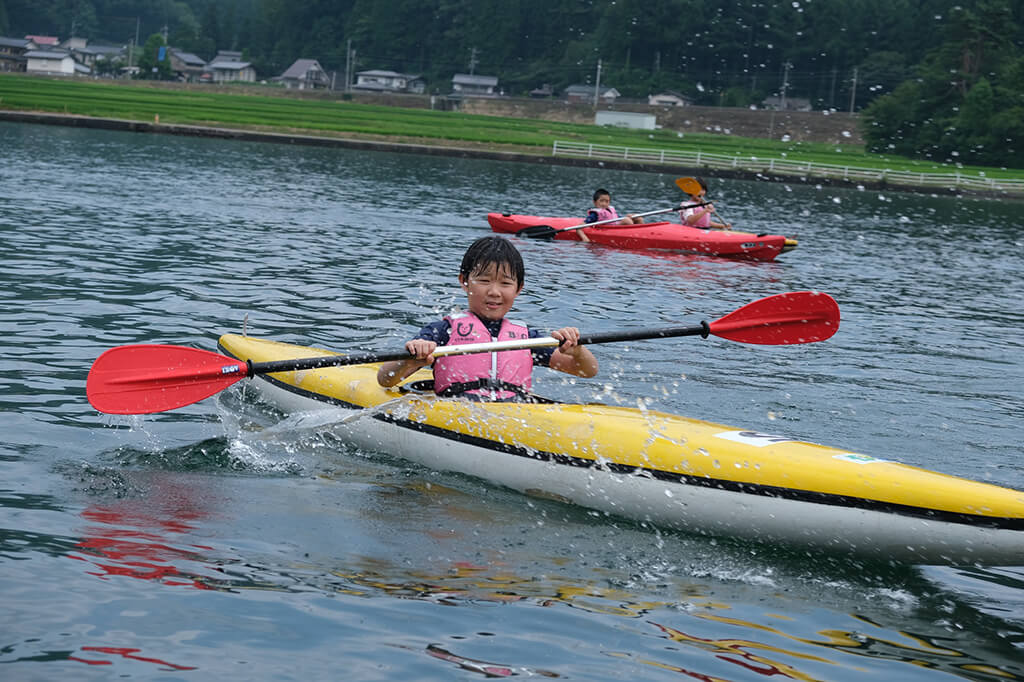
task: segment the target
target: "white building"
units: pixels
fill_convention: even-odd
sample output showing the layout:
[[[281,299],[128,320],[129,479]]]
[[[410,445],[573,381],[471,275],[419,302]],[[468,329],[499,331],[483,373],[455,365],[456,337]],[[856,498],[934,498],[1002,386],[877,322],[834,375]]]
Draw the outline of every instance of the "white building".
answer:
[[[30,74],[45,75],[74,75],[76,71],[76,63],[71,54],[62,50],[48,49],[40,49],[38,50],[31,50],[25,53],[26,63],[26,72]]]
[[[670,91],[668,91],[648,96],[648,106],[688,106],[692,103],[690,99],[678,93]]]
[[[425,80],[417,75],[404,74],[387,70],[368,70],[356,73],[356,82],[352,87],[360,90],[380,92],[408,92],[420,94],[425,90]]]
[[[608,125],[635,129],[652,130],[656,130],[656,116],[652,114],[612,111],[597,111],[595,117],[595,125]]]

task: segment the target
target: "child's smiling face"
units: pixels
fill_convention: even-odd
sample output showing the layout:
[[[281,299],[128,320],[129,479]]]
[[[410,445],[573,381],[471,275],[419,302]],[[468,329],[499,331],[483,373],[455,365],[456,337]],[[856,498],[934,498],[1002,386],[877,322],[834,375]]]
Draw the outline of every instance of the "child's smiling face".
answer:
[[[500,268],[494,263],[489,263],[474,271],[466,278],[460,275],[460,282],[467,295],[469,311],[483,319],[495,321],[504,318],[511,308],[517,295],[521,290],[516,277],[508,266]]]
[[[604,194],[594,200],[594,204],[597,208],[606,209],[610,206],[610,202],[611,200],[610,195]]]

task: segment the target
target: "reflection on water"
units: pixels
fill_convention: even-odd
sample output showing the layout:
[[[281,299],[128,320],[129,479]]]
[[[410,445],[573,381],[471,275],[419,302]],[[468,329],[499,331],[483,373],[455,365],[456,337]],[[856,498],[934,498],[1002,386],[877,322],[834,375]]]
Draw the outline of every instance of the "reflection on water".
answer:
[[[800,680],[837,679],[862,668],[899,677],[901,668],[940,671],[977,679],[1019,679],[1024,676],[1013,646],[1006,645],[980,653],[973,648],[975,633],[1004,627],[952,593],[938,594],[916,570],[863,564],[858,578],[835,579],[836,564],[807,564],[794,555],[756,562],[741,548],[716,548],[715,543],[673,534],[659,536],[659,549],[650,548],[651,531],[629,526],[594,528],[589,515],[557,503],[534,501],[529,505],[558,537],[542,540],[547,531],[498,500],[482,501],[454,476],[452,488],[415,477],[403,484],[374,480],[378,474],[352,473],[371,484],[359,496],[351,485],[343,492],[366,515],[346,528],[340,544],[358,546],[379,528],[389,528],[402,552],[349,552],[334,558],[313,554],[275,557],[265,552],[240,551],[220,541],[196,542],[226,506],[194,473],[158,470],[126,474],[134,480],[126,497],[82,509],[78,540],[60,543],[36,536],[8,548],[18,555],[60,546],[62,555],[85,564],[84,575],[103,581],[88,588],[94,593],[120,589],[117,579],[155,582],[170,589],[190,588],[238,599],[247,594],[305,595],[304,599],[340,599],[345,612],[357,602],[375,604],[381,597],[473,612],[513,608],[498,619],[500,623],[536,622],[538,608],[555,622],[575,622],[580,636],[615,637],[613,646],[601,645],[595,654],[641,666],[710,679],[736,679],[736,670]],[[426,628],[430,642],[418,648],[391,636],[378,644],[423,654],[466,671],[487,676],[537,675],[561,678],[566,670],[532,663],[533,657],[478,656],[450,630]],[[24,644],[13,647],[8,662],[66,660],[93,665],[112,665],[118,660],[162,666],[161,670],[203,669],[188,658],[169,657],[142,647],[95,639],[71,651],[26,654]],[[1016,585],[1016,572],[965,569],[972,578]],[[490,629],[499,640],[512,634],[490,616],[474,627]],[[485,539],[498,537],[501,530],[526,542],[500,547]],[[947,625],[927,613],[935,607],[949,617]],[[598,560],[603,550],[612,561]]]
[[[693,647],[725,663],[760,674],[800,680],[830,679],[829,667],[850,665],[847,655],[947,672],[989,675],[1001,679],[1019,679],[1021,671],[1011,654],[1000,666],[970,653],[967,635],[923,634],[897,630],[857,611],[846,613],[847,629],[825,628],[810,636],[798,634],[815,620],[801,613],[773,613],[771,607],[754,617],[745,601],[733,601],[728,581],[693,581],[675,572],[660,577],[680,597],[674,600],[643,599],[633,590],[609,588],[596,579],[588,582],[521,574],[500,562],[452,561],[442,572],[426,573],[385,561],[381,556],[355,557],[350,566],[333,568],[303,563],[279,566],[255,563],[251,558],[232,556],[214,547],[189,543],[187,538],[204,512],[192,507],[153,513],[134,500],[116,505],[85,510],[82,515],[89,523],[70,556],[93,564],[87,573],[104,579],[119,576],[158,581],[166,585],[236,593],[243,590],[332,595],[360,599],[386,597],[475,610],[483,604],[551,609],[566,608],[600,616],[638,621],[629,628],[642,638],[657,635],[686,649]],[[433,643],[426,648],[428,655],[489,677],[531,673],[556,678],[558,672],[470,658]],[[645,647],[644,652],[618,648],[604,653],[661,669],[698,674],[681,663],[691,657]],[[193,668],[142,656],[133,648],[83,646],[81,650],[110,654],[184,670]],[[70,659],[97,665],[110,662],[68,655]]]
[[[189,670],[195,670],[195,667],[174,664],[160,659],[139,655],[142,651],[134,648],[91,646],[81,646],[82,655],[68,655],[66,659],[95,666],[102,665],[113,665],[112,661],[107,658],[85,658],[84,655],[91,654],[105,654],[111,656],[119,656],[125,659],[158,665],[160,671]]]
[[[97,570],[90,569],[89,573],[98,577],[125,576],[145,580],[157,580],[166,584],[206,589],[206,585],[195,575],[189,575],[186,569],[178,567],[195,562],[202,563],[202,553],[211,550],[209,546],[174,547],[173,538],[195,529],[188,522],[200,518],[195,512],[180,509],[171,517],[159,517],[146,510],[139,510],[132,504],[130,509],[110,507],[85,509],[82,513],[83,518],[93,523],[83,529],[83,538],[75,545],[81,550],[70,557],[92,563]]]

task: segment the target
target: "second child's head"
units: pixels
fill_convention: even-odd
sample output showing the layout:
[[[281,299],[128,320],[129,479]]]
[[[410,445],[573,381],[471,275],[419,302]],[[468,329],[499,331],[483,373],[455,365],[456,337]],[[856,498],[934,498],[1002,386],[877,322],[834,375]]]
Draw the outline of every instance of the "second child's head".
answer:
[[[693,178],[700,187],[700,192],[692,195],[695,199],[699,199],[705,196],[708,189],[706,181],[702,177],[697,177]]]
[[[610,194],[606,189],[597,189],[593,196],[593,201],[596,208],[609,208],[611,199]]]
[[[460,265],[459,281],[467,295],[469,310],[480,318],[499,321],[509,312],[516,297],[523,287],[525,279],[525,269],[521,255],[510,241],[497,235],[477,239],[467,250]]]

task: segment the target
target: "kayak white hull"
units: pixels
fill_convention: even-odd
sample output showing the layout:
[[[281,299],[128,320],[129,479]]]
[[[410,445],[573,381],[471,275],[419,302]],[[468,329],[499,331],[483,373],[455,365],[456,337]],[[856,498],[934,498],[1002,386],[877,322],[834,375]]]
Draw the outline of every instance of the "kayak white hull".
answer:
[[[363,449],[388,453],[431,469],[461,473],[534,496],[572,503],[620,517],[704,535],[733,537],[917,563],[1013,565],[1024,564],[1024,530],[987,527],[842,505],[793,499],[761,493],[754,494],[694,484],[686,480],[663,480],[646,472],[620,472],[609,466],[582,466],[479,446],[456,434],[439,434],[421,430],[412,422],[379,418],[380,412],[358,408],[336,429],[342,438]],[[324,409],[323,398],[260,376],[255,380],[265,397],[286,412]]]

